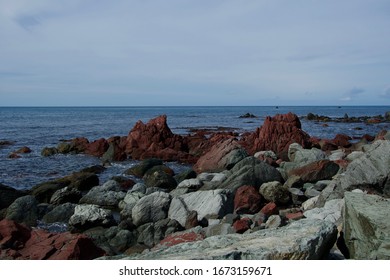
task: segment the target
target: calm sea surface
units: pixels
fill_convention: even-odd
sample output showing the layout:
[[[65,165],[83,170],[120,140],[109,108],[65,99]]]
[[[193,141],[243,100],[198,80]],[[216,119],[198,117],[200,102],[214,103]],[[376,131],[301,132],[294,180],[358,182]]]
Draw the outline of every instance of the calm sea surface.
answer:
[[[0,107],[0,141],[6,140],[14,142],[14,145],[0,147],[0,183],[19,189],[27,189],[38,183],[66,175],[91,165],[100,163],[99,159],[83,155],[61,155],[45,158],[40,156],[41,149],[47,146],[56,146],[60,140],[78,137],[86,137],[91,141],[102,137],[106,138],[118,135],[123,136],[127,134],[138,120],[146,122],[152,118],[165,113],[168,117],[168,125],[175,134],[188,134],[190,128],[203,128],[226,127],[233,128],[239,132],[253,131],[262,124],[266,116],[271,116],[282,113],[292,112],[300,116],[306,116],[309,112],[332,117],[343,117],[345,113],[350,117],[384,115],[390,108],[385,106],[335,107],[273,107]],[[381,129],[389,129],[389,124],[366,125],[361,123],[328,123],[330,127],[323,127],[320,123],[309,122],[301,118],[302,128],[312,136],[323,138],[332,138],[338,133],[343,133],[352,136],[360,136],[367,133],[373,135],[377,134]],[[115,164],[102,174],[101,180],[103,181],[114,175],[121,175],[124,170],[136,162],[128,161]],[[32,154],[27,154],[18,159],[9,159],[7,155],[23,146],[28,146],[33,150]],[[246,113],[250,113],[260,117],[256,119],[243,119],[238,117]],[[175,169],[186,168],[180,164],[171,164]],[[363,130],[355,130],[358,126]]]

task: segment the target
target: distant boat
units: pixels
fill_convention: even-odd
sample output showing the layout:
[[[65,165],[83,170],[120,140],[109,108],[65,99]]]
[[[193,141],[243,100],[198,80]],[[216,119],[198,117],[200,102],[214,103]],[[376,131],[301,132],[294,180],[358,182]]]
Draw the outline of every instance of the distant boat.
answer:
[[[343,107],[339,106],[338,106],[339,109]]]

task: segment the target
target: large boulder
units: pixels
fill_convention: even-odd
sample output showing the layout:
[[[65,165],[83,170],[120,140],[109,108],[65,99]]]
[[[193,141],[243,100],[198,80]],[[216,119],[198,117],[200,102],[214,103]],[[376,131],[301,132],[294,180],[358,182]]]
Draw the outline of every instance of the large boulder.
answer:
[[[143,197],[135,204],[135,205],[132,209],[132,215],[133,223],[138,226],[148,223],[153,223],[166,218],[168,213],[169,208],[171,201],[171,197],[169,194],[162,192],[155,192],[151,194]]]
[[[304,219],[294,222],[282,228],[261,230],[250,234],[232,234],[221,236],[213,236],[200,241],[188,242],[182,243],[169,247],[163,247],[134,256],[126,257],[123,259],[174,259],[178,260],[189,259],[213,259],[234,260],[238,259],[257,260],[275,260],[298,259],[320,259],[325,258],[336,241],[337,235],[337,229],[335,225],[329,222],[311,219]],[[197,239],[197,235],[193,235],[194,239]]]
[[[34,196],[28,195],[19,198],[14,201],[8,208],[6,214],[6,219],[13,220],[19,223],[25,224],[29,226],[36,226],[38,218],[38,202]]]
[[[88,144],[85,150],[85,152],[86,154],[98,157],[102,157],[105,154],[109,147],[108,141],[106,139],[102,138],[99,139],[94,141]]]
[[[369,145],[366,146],[365,154],[352,161],[348,166],[342,176],[334,180],[322,191],[317,203],[317,206],[323,206],[326,201],[329,200],[339,198],[343,198],[345,191],[351,191],[355,189],[361,189],[373,192],[377,192],[386,196],[390,196],[390,140],[378,140]]]
[[[308,149],[304,149],[300,144],[296,143],[292,143],[289,147],[288,152],[288,157],[290,161],[298,164],[299,166],[304,165],[321,160],[325,159],[327,158],[326,154],[322,150],[315,148]]]
[[[96,205],[77,205],[75,208],[74,213],[69,220],[69,227],[71,231],[76,232],[99,226],[105,227],[109,227],[116,224],[112,212],[109,210],[101,208]]]
[[[101,206],[107,208],[113,209],[118,208],[119,203],[127,194],[121,191],[119,183],[113,180],[109,180],[101,186],[97,186],[93,188],[85,195],[80,199],[80,204],[92,204]]]
[[[390,214],[390,200],[381,197],[376,195],[369,195],[362,193],[345,192],[345,199],[344,222],[344,236],[345,242],[349,250],[350,257],[353,259],[361,259],[368,260],[383,259],[390,260],[390,222],[389,218]]]
[[[235,164],[243,159],[248,156],[247,152],[241,147],[235,139],[229,139],[214,145],[205,155],[201,156],[193,168],[197,173],[208,172],[220,172],[227,169],[231,169]]]
[[[174,189],[177,185],[177,183],[173,176],[173,173],[168,167],[164,166],[155,166],[147,171],[144,176],[143,178],[146,186],[150,188],[160,188],[170,190]]]
[[[200,191],[186,194],[173,198],[169,209],[168,216],[171,219],[176,219],[184,228],[187,219],[191,212],[192,211],[196,211],[198,214],[198,220],[200,221],[204,218],[208,216],[215,216],[221,218],[227,214],[233,212],[233,195],[229,190],[225,190],[219,189],[220,190]]]
[[[69,220],[74,213],[75,208],[76,204],[69,203],[66,203],[59,205],[54,208],[49,212],[43,216],[42,221],[49,224],[52,223],[65,223],[67,224]]]
[[[277,181],[282,182],[283,178],[277,169],[262,161],[253,157],[247,157],[235,165],[229,172],[225,173],[229,177],[221,183],[217,183],[217,187],[223,189],[229,189],[234,192],[240,187],[244,185],[249,185],[258,187],[262,184],[266,182]]]
[[[278,181],[274,181],[272,182],[268,182],[261,185],[259,190],[260,194],[264,197],[264,199],[270,202],[273,202],[278,205],[282,205],[287,204],[290,200],[291,198],[290,193],[288,188],[279,182]]]
[[[113,136],[115,137],[112,137],[107,140],[108,144],[108,148],[102,156],[102,161],[105,162],[122,161],[126,159],[127,157],[125,150],[127,138],[125,137]]]
[[[163,165],[163,161],[160,159],[152,158],[148,158],[150,159],[146,159],[135,165],[131,167],[125,171],[125,174],[130,175],[136,176],[137,177],[142,178],[148,170],[155,166]]]
[[[254,133],[243,140],[243,144],[248,150],[252,154],[258,151],[271,150],[275,152],[280,159],[288,160],[288,151],[290,144],[297,143],[305,148],[310,147],[309,135],[301,129],[301,123],[297,115],[290,113],[286,114],[278,114],[273,117],[267,116],[262,127],[258,128]]]
[[[300,177],[303,182],[310,182],[314,183],[318,181],[332,179],[333,176],[336,175],[340,168],[338,164],[334,163],[333,161],[325,160],[319,160],[321,161],[314,162],[296,169],[291,170],[289,173],[290,176],[296,176]]]

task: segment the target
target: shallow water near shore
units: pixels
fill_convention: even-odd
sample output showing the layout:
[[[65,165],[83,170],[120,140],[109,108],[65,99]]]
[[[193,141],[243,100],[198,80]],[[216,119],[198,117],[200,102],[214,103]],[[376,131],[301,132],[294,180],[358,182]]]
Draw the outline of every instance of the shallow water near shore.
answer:
[[[194,129],[227,129],[242,133],[248,131],[253,131],[262,124],[266,116],[291,112],[301,117],[302,129],[312,136],[323,138],[333,138],[336,134],[341,133],[354,137],[360,137],[365,134],[376,135],[381,129],[389,129],[389,123],[367,125],[363,123],[343,123],[329,122],[327,128],[321,123],[308,121],[302,117],[310,113],[328,116],[334,118],[342,117],[346,114],[351,117],[384,115],[390,108],[386,106],[339,107],[333,106],[314,107],[306,106],[289,107],[285,106],[275,107],[263,107],[0,107],[0,141],[8,140],[13,144],[0,146],[0,183],[19,189],[28,189],[39,183],[67,175],[86,167],[100,163],[99,159],[84,155],[59,155],[45,158],[40,155],[41,150],[48,146],[56,146],[60,141],[77,137],[85,137],[92,141],[102,137],[106,138],[117,135],[126,136],[138,120],[145,122],[159,115],[166,114],[168,118],[168,125],[175,134],[188,134]],[[125,162],[115,163],[100,175],[101,183],[113,176],[122,175],[123,171],[136,163],[130,160]],[[23,155],[18,159],[9,159],[8,154],[26,145],[32,149],[32,153]],[[178,163],[170,163],[171,167],[179,171],[189,167]],[[238,118],[247,113],[254,114],[258,118]]]

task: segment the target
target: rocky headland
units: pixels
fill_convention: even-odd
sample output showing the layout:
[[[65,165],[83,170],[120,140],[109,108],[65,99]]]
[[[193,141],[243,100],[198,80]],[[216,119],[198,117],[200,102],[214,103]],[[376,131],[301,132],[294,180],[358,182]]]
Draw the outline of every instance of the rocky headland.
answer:
[[[241,135],[229,131],[213,132],[198,131],[187,135],[176,135],[168,128],[166,116],[159,116],[146,123],[139,121],[127,135],[92,141],[82,137],[62,142],[56,147],[48,147],[42,150],[42,156],[50,156],[57,153],[70,154],[82,153],[102,158],[103,166],[94,166],[55,180],[40,184],[27,191],[20,191],[0,184],[0,259],[260,259],[390,259],[390,224],[388,220],[390,204],[390,132],[382,131],[377,135],[363,137],[357,142],[341,134],[332,139],[320,139],[312,137],[302,130],[300,120],[296,115],[290,113],[266,118],[263,125],[255,131]],[[104,165],[131,158],[140,162],[120,176],[101,183],[98,174],[104,171]],[[191,164],[192,168],[178,175],[166,165],[167,160]],[[56,225],[66,226],[66,231],[56,232]]]

